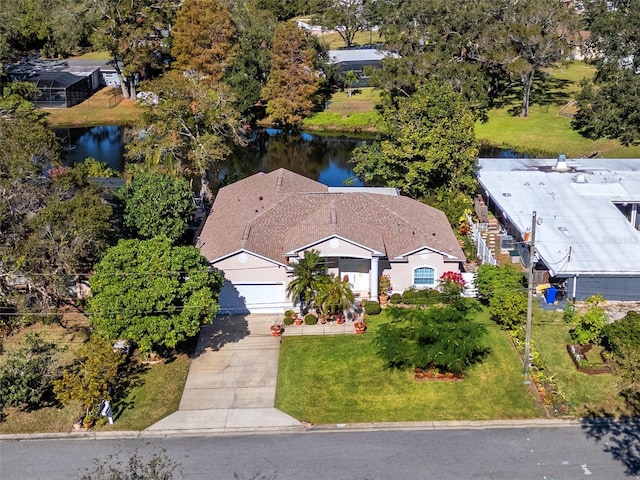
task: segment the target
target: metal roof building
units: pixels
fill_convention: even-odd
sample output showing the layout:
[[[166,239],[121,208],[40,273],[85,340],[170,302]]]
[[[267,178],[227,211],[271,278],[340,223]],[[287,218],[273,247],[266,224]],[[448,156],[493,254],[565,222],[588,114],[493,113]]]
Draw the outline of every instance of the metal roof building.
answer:
[[[507,233],[512,234],[525,258],[533,211],[537,213],[535,244],[538,269],[548,270],[549,282],[563,285],[569,294],[581,300],[593,294],[601,294],[610,300],[640,300],[640,159],[587,159],[567,160],[562,156],[557,159],[479,159],[478,178],[490,208],[497,216]]]

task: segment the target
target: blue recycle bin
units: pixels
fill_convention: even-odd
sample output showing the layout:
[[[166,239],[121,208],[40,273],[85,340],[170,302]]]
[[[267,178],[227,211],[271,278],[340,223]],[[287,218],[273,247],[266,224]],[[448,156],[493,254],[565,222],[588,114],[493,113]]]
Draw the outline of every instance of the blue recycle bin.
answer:
[[[556,287],[550,286],[552,287],[547,288],[545,292],[545,300],[547,304],[551,304],[555,302],[558,290]]]

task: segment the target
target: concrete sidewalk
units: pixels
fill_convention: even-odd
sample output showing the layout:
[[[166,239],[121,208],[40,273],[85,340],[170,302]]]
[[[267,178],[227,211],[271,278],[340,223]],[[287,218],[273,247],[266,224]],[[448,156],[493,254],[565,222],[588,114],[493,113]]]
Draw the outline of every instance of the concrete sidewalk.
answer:
[[[237,315],[217,318],[213,324],[203,327],[189,372],[178,411],[146,429],[149,432],[184,432],[220,433],[249,431],[301,431],[302,427],[299,421],[274,408],[280,338],[271,336],[270,327],[281,315],[255,315]]]

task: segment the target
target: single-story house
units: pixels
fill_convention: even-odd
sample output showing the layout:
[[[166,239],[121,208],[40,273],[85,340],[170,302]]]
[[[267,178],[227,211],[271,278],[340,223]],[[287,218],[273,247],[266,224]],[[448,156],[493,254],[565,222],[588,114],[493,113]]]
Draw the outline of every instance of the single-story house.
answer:
[[[329,63],[337,66],[339,77],[348,71],[352,71],[358,76],[358,83],[353,86],[364,87],[368,86],[370,78],[370,69],[382,69],[382,60],[386,58],[396,58],[399,56],[390,52],[369,48],[361,48],[357,49],[328,50]]]
[[[461,271],[465,257],[444,213],[439,210],[398,194],[394,188],[330,187],[285,169],[279,169],[269,173],[259,173],[222,188],[218,194],[196,244],[212,265],[224,272],[226,281],[220,296],[221,311],[230,313],[255,312],[281,312],[294,306],[285,291],[292,278],[292,264],[302,257],[306,250],[316,249],[325,260],[327,272],[349,281],[355,294],[361,298],[378,299],[378,280],[380,275],[389,274],[394,292],[401,292],[413,286],[421,288],[437,286],[440,275],[446,271]]]
[[[537,217],[534,243],[537,278],[540,283],[548,283],[563,286],[568,297],[583,300],[598,293],[611,300],[640,300],[640,159],[582,159],[568,160],[562,155],[555,159],[495,159],[479,158],[478,178],[489,208],[499,220],[505,233],[511,235],[519,249],[525,265],[529,263],[528,252],[534,210]]]
[[[94,60],[51,60],[29,59],[19,63],[8,65],[6,69],[11,81],[28,81],[34,83],[38,89],[39,93],[33,100],[36,107],[70,107],[80,103],[91,96],[97,90],[105,86],[119,87],[120,83],[115,68],[106,61]]]

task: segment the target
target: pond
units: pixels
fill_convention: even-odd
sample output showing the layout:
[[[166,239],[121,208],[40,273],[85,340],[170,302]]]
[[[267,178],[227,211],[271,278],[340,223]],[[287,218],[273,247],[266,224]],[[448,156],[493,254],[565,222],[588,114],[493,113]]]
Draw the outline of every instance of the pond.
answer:
[[[304,133],[293,135],[278,129],[257,129],[253,141],[248,147],[233,146],[231,155],[213,171],[213,183],[227,184],[249,176],[258,172],[268,172],[281,168],[285,168],[330,186],[341,186],[347,184],[358,186],[364,185],[354,174],[350,160],[353,149],[364,142],[366,138],[340,135]],[[76,128],[56,130],[56,134],[61,138],[66,150],[66,165],[83,161],[86,157],[93,157],[118,171],[124,171],[124,153],[127,131],[123,126],[99,126],[91,128]],[[506,149],[483,147],[479,156],[486,158],[514,158],[524,156],[515,151]]]

